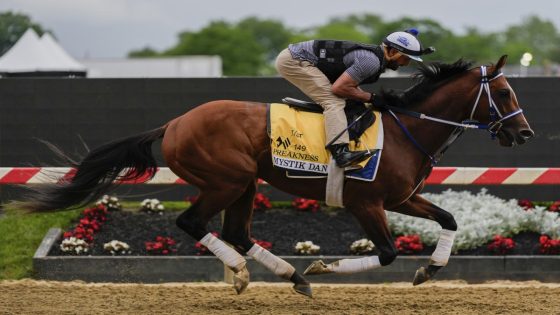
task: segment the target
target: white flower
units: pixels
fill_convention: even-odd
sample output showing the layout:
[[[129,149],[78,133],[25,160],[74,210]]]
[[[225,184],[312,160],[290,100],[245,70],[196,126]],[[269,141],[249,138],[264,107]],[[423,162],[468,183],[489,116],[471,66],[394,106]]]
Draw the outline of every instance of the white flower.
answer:
[[[122,209],[122,207],[117,197],[105,195],[103,195],[101,199],[99,199],[96,203],[96,205],[104,205],[110,210],[118,210]]]
[[[111,240],[113,241],[104,244],[103,247],[105,251],[109,251],[112,254],[123,254],[127,253],[128,249],[130,248],[128,244],[127,243],[116,240]]]
[[[79,254],[83,252],[88,252],[89,244],[83,240],[82,239],[78,239],[75,237],[68,237],[70,238],[65,238],[61,243],[60,247],[61,251],[65,252],[66,253],[74,253]]]
[[[487,194],[487,189],[482,189],[477,195],[467,191],[458,192],[447,190],[439,194],[422,194],[425,198],[454,215],[458,228],[453,248],[455,252],[460,249],[470,249],[483,245],[489,241],[497,234],[505,236],[511,236],[523,231],[531,231],[556,237],[560,237],[560,216],[541,207],[526,211],[520,206],[515,199],[506,200]],[[436,245],[438,240],[441,227],[434,221],[388,212],[390,227],[395,234],[418,234],[426,245]]]
[[[361,254],[373,251],[375,247],[372,241],[364,238],[353,242],[350,248],[351,253],[356,254]]]
[[[146,199],[141,202],[140,206],[142,211],[150,212],[160,212],[160,215],[163,210],[164,210],[164,206],[162,205],[158,199]]]
[[[316,254],[320,251],[320,246],[316,245],[311,241],[306,241],[304,242],[297,242],[294,248],[296,253],[299,254],[307,255]]]

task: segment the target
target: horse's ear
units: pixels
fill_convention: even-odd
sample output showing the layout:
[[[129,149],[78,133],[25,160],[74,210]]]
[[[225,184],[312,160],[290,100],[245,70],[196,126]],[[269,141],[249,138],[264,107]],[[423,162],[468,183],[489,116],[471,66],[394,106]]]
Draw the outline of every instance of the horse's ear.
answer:
[[[506,55],[502,55],[501,57],[495,66],[494,72],[502,68],[505,64],[508,56]]]

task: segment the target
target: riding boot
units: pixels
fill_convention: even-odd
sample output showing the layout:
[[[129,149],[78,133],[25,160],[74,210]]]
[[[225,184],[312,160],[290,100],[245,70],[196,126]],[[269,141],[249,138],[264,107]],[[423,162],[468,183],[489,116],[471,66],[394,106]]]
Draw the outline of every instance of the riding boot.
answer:
[[[361,162],[371,156],[370,152],[366,150],[358,151],[350,151],[347,143],[342,143],[338,144],[333,144],[328,147],[338,167],[344,168]]]

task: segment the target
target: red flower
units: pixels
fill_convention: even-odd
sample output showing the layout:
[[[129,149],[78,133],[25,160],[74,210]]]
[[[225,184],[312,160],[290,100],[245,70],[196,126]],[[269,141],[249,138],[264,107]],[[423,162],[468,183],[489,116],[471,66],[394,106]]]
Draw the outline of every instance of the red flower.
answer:
[[[539,239],[540,247],[540,253],[543,254],[552,255],[556,255],[560,254],[560,239],[551,239],[546,235],[542,235]]]
[[[419,235],[405,235],[403,236],[399,236],[395,241],[395,246],[396,246],[399,253],[407,254],[411,254],[419,252],[423,250],[423,245],[421,242]]]
[[[88,219],[92,220],[96,220],[100,222],[102,222],[106,221],[106,217],[108,213],[108,210],[106,206],[102,204],[99,204],[94,207],[85,209],[83,212],[83,216]]]
[[[89,243],[93,242],[95,233],[100,230],[102,223],[106,221],[106,218],[108,211],[105,205],[100,204],[90,208],[86,208],[82,213],[82,216],[77,224],[72,231],[68,231],[63,234],[64,238],[74,237],[85,241]]]
[[[296,210],[301,211],[307,211],[316,212],[320,209],[320,205],[318,201],[316,200],[301,198],[296,198],[292,201],[292,205]]]
[[[263,210],[270,209],[272,206],[268,197],[267,197],[262,193],[256,193],[253,204],[253,209],[256,210]]]
[[[511,238],[507,238],[500,235],[496,235],[495,237],[494,235],[493,241],[488,245],[488,249],[493,252],[497,254],[504,255],[509,253],[515,248],[516,244]]]
[[[518,201],[518,205],[522,207],[526,210],[528,210],[534,208],[534,204],[529,200],[527,199],[523,199]]]
[[[176,243],[177,242],[170,237],[157,236],[154,242],[145,242],[145,247],[148,254],[161,255],[166,255],[172,252],[176,252],[177,250],[175,247]]]
[[[549,211],[554,212],[560,212],[560,201],[556,201],[552,203],[548,208]]]

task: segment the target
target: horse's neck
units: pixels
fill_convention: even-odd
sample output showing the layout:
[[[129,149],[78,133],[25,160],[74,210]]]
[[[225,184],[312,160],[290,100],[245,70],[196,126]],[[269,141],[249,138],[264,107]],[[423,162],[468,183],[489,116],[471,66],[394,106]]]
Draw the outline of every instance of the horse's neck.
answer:
[[[472,90],[461,91],[452,84],[447,84],[439,89],[433,95],[417,106],[414,110],[427,115],[454,122],[460,122],[468,118],[473,104],[467,96],[471,94]],[[417,140],[425,149],[430,154],[434,154],[444,146],[457,127],[446,124],[420,119],[409,120],[409,124],[408,128]]]

